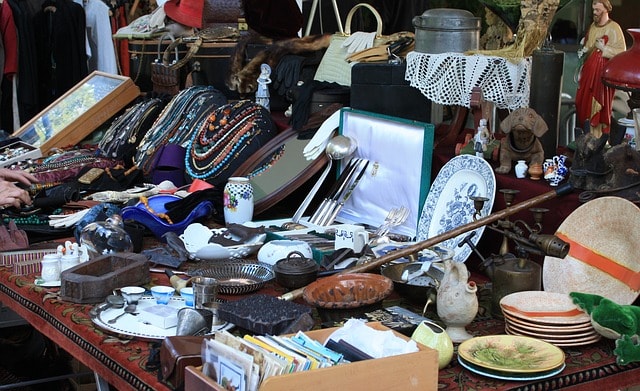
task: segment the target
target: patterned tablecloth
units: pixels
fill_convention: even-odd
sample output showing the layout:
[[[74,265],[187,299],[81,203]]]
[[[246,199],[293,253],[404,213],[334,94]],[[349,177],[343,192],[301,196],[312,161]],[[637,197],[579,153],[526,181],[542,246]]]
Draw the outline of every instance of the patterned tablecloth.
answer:
[[[531,58],[525,58],[513,63],[505,58],[481,55],[465,55],[461,53],[451,53],[431,54],[415,52],[410,52],[406,57],[407,64],[405,78],[413,87],[417,88],[432,102],[444,105],[456,105],[470,108],[470,101],[473,87],[481,87],[484,99],[494,103],[497,108],[514,110],[529,105],[530,85]]]
[[[128,340],[112,335],[94,325],[88,315],[92,305],[70,303],[59,299],[56,288],[44,288],[34,285],[34,275],[14,276],[10,268],[0,267],[0,301],[30,322],[34,327],[101,376],[119,390],[166,390],[171,389],[157,379],[157,371],[147,369],[146,365],[154,346],[154,341]],[[455,355],[451,364],[439,372],[439,390],[549,390],[567,387],[583,390],[607,390],[620,389],[636,383],[640,377],[640,362],[622,367],[617,365],[613,354],[614,344],[612,340],[603,339],[594,344],[563,349],[566,355],[566,367],[560,374],[544,380],[532,382],[511,382],[493,379],[472,373],[460,366]],[[475,320],[467,329],[475,336],[497,334],[504,334],[504,321],[492,317],[486,308],[490,297],[487,285],[481,282],[480,297],[480,310]],[[423,309],[411,305],[394,293],[383,305],[400,305],[419,313]],[[258,292],[278,295],[284,293],[284,289],[271,282]],[[167,284],[164,274],[152,273],[152,283]],[[436,315],[427,311],[427,316],[435,319]],[[230,301],[241,297],[227,296]]]

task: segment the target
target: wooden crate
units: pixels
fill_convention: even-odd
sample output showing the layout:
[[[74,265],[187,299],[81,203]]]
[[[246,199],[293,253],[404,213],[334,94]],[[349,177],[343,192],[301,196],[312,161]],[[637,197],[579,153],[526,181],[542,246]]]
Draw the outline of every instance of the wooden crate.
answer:
[[[418,343],[419,352],[363,361],[326,368],[294,373],[269,378],[260,386],[260,391],[307,390],[330,390],[334,391],[339,389],[356,390],[403,390],[417,390],[424,391],[437,389],[438,381],[438,352]],[[200,368],[188,366],[185,373],[185,390],[194,391],[215,391],[224,390],[221,386],[201,372]],[[311,331],[307,333],[310,337],[323,343],[336,328],[323,329]],[[390,330],[378,322],[368,324],[373,328],[380,330]],[[394,331],[395,335],[406,340],[409,338]]]

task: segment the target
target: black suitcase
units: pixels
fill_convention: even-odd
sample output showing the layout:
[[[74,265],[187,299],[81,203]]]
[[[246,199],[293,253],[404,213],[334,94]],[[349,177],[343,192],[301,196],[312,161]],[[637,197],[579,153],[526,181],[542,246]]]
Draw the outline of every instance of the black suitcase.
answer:
[[[230,91],[225,84],[225,80],[228,74],[229,62],[237,44],[236,40],[223,40],[211,42],[204,42],[188,64],[181,69],[181,75],[184,80],[194,61],[199,62],[209,85],[213,86],[230,99],[238,99],[237,93]],[[153,90],[151,79],[151,65],[158,57],[158,40],[151,40],[138,39],[129,41],[130,77],[143,92],[149,92]],[[178,46],[178,57],[182,58],[188,50],[187,44],[183,43]],[[166,38],[160,45],[161,56],[171,41]],[[176,56],[172,53],[172,59]]]
[[[385,62],[374,62],[370,63],[356,63],[352,68],[352,78],[350,104],[352,108],[423,122],[430,122],[431,114],[431,103],[417,88],[411,87],[405,79],[406,63],[392,64]]]

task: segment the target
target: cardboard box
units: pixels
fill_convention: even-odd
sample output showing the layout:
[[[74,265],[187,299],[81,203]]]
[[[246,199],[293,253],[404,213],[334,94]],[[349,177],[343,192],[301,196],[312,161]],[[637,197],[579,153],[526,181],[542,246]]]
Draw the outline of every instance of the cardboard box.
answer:
[[[359,389],[374,390],[397,391],[417,390],[424,391],[437,389],[438,383],[438,352],[418,343],[418,352],[376,359],[362,361],[325,368],[293,373],[269,378],[260,386],[260,391],[305,390],[352,390]],[[185,389],[195,391],[224,390],[221,386],[210,378],[202,374],[199,368],[188,366],[185,373]],[[306,333],[312,338],[323,343],[337,328],[318,329]],[[378,330],[391,330],[376,322],[367,325]],[[409,338],[392,330],[397,336],[406,340]]]
[[[154,326],[165,329],[177,326],[178,316],[177,316],[179,308],[169,305],[155,305],[141,309],[138,316],[140,321],[149,323]]]

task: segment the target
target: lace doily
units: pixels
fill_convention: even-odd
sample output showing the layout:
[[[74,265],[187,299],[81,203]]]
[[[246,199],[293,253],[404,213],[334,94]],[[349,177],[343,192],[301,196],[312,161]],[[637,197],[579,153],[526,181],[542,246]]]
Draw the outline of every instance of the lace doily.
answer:
[[[484,99],[494,103],[498,108],[512,110],[529,105],[531,58],[525,58],[517,63],[510,62],[506,58],[481,55],[466,55],[459,53],[428,54],[411,51],[406,57],[407,65],[405,78],[413,87],[417,88],[432,102],[445,105],[458,105],[470,108],[470,100],[473,87],[478,87],[482,89]]]

